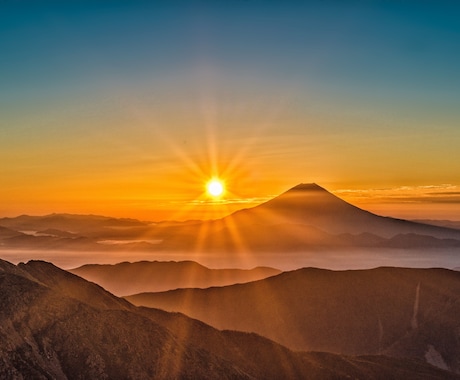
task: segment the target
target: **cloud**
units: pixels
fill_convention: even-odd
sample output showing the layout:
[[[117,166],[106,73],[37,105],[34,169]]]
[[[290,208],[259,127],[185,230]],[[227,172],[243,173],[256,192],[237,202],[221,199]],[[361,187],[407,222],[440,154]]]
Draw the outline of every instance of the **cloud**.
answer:
[[[434,195],[460,195],[460,191],[456,192],[455,191],[449,192],[449,191],[447,192],[434,192],[429,194]]]
[[[363,203],[441,203],[460,204],[460,186],[449,184],[443,184],[439,185],[404,186],[389,188],[359,189],[342,189],[334,191],[337,196]]]
[[[271,196],[269,197],[262,197],[240,198],[235,198],[227,199],[225,198],[216,200],[210,199],[197,199],[189,202],[189,204],[197,206],[202,205],[208,206],[209,205],[222,205],[255,204],[260,204],[270,200],[275,196]]]

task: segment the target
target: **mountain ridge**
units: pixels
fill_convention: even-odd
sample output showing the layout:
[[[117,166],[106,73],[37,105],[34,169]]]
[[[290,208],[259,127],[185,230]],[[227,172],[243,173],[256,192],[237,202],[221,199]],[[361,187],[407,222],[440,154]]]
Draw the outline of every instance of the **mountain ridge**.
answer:
[[[250,283],[204,289],[184,289],[158,293],[142,294],[126,297],[131,303],[182,313],[201,320],[219,329],[231,329],[258,333],[296,350],[324,351],[351,355],[374,354],[383,353],[399,357],[415,357],[421,360],[427,360],[427,352],[434,352],[450,369],[460,372],[460,345],[455,332],[460,330],[460,323],[457,317],[460,312],[460,272],[444,269],[424,269],[382,267],[374,269],[334,271],[315,268],[302,268]]]
[[[203,323],[179,314],[172,314],[160,310],[137,307],[112,295],[96,285],[43,261],[33,261],[19,266],[0,260],[0,339],[0,378],[64,379],[91,378],[120,380],[129,378],[144,379],[278,379],[282,378],[330,380],[340,378],[393,379],[460,379],[459,376],[412,359],[399,359],[382,356],[349,357],[325,353],[294,352],[261,336],[233,331],[219,331]]]
[[[240,210],[225,218],[233,218],[232,223],[241,223],[251,211],[256,214],[251,218],[258,219],[266,218],[276,220],[280,223],[289,220],[288,222],[299,221],[305,224],[314,226],[326,232],[335,234],[340,233],[351,233],[370,232],[386,238],[391,237],[399,233],[405,233],[415,232],[428,234],[440,238],[460,237],[459,231],[451,228],[429,225],[407,220],[377,215],[353,205],[343,200],[315,183],[301,183],[268,201],[250,209]]]
[[[107,290],[116,295],[125,295],[142,292],[162,291],[179,288],[206,288],[212,286],[220,286],[253,281],[281,273],[278,269],[267,267],[257,267],[250,269],[211,269],[194,261],[154,261],[124,262],[116,264],[87,264],[80,267],[67,270],[70,272],[100,285]]]
[[[221,219],[207,221],[148,223],[134,220],[95,216],[74,216],[67,214],[52,214],[45,217],[0,218],[0,226],[17,231],[32,231],[32,234],[4,232],[4,236],[0,233],[0,250],[11,249],[90,251],[107,252],[121,251],[164,252],[187,252],[191,250],[206,254],[218,253],[230,257],[236,252],[249,252],[255,254],[269,252],[273,253],[314,251],[322,248],[338,250],[360,247],[397,249],[456,248],[460,245],[460,230],[377,215],[350,204],[318,185],[302,183],[255,207],[239,210]],[[39,231],[51,231],[48,235]]]

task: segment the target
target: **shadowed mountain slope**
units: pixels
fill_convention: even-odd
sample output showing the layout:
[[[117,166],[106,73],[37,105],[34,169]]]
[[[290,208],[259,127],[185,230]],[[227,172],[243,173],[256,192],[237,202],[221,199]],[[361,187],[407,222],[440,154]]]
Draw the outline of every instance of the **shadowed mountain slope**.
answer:
[[[136,307],[112,295],[95,285],[44,262],[31,262],[16,266],[0,260],[0,339],[0,378],[35,379],[80,379],[84,378],[113,379],[276,379],[284,378],[297,379],[337,379],[346,378],[371,379],[459,379],[460,377],[418,361],[395,359],[381,356],[349,357],[323,353],[295,353],[282,346],[257,335],[226,331],[222,332],[183,315],[167,313],[159,310]]]
[[[460,230],[460,221],[444,220],[437,220],[425,219],[421,219],[419,220],[413,220],[416,222],[420,223],[433,225],[443,227]]]
[[[253,208],[238,211],[222,219],[208,222],[160,227],[156,232],[163,242],[157,248],[177,250],[193,247],[198,250],[219,252],[238,251],[266,252],[299,251],[319,247],[372,247],[405,248],[412,243],[414,248],[426,247],[425,243],[429,238],[431,247],[460,247],[460,230],[453,229],[375,215],[352,205],[342,200],[316,184],[300,184],[271,200]],[[399,239],[389,240],[397,235]],[[202,238],[197,242],[197,236]]]
[[[0,218],[0,225],[9,228],[20,231],[40,231],[46,229],[51,229],[64,230],[70,232],[87,233],[90,235],[95,232],[113,228],[119,229],[123,229],[139,227],[144,227],[148,224],[134,219],[124,219],[93,215],[54,214],[42,216],[35,216],[23,215],[13,218]]]
[[[238,269],[210,269],[192,261],[170,262],[148,261],[142,261],[133,263],[125,262],[113,265],[88,264],[68,271],[100,285],[107,290],[116,295],[125,295],[143,292],[154,292],[180,288],[204,288],[212,286],[221,286],[254,281],[278,274],[282,271],[272,268],[260,267],[248,270]]]
[[[55,214],[44,216],[24,216],[0,219],[0,226],[10,230],[0,230],[0,248],[17,249],[107,251],[140,251],[163,252],[167,251],[232,253],[237,252],[288,252],[303,251],[319,247],[336,248],[365,247],[406,248],[424,248],[429,239],[429,247],[442,248],[460,247],[460,230],[375,215],[347,203],[316,184],[300,184],[269,201],[255,207],[238,211],[222,219],[210,221],[168,222],[154,224],[130,219],[120,219],[88,215]]]
[[[371,270],[349,271],[333,271],[308,268],[282,274],[252,283],[205,289],[185,289],[159,293],[147,293],[126,297],[131,303],[184,313],[221,329],[231,329],[258,333],[296,350],[314,350],[356,355],[383,353],[400,357],[416,358],[460,372],[460,279],[460,272],[440,269],[379,268]]]
[[[346,202],[316,184],[300,184],[269,201],[254,208],[238,211],[228,217],[229,223],[241,226],[248,224],[274,224],[295,223],[312,226],[330,234],[350,233],[357,234],[365,232],[388,238],[398,234],[413,233],[441,238],[447,238],[460,237],[459,231],[457,230],[386,217],[379,216],[361,209]]]
[[[177,344],[166,330],[148,320],[128,311],[129,304],[121,308],[117,304],[115,309],[102,306],[98,308],[94,307],[98,302],[88,305],[43,284],[38,280],[33,281],[16,273],[2,272],[0,276],[1,295],[0,332],[2,339],[0,377],[5,378],[63,379],[72,378],[97,378],[162,377],[163,372],[175,373],[174,354],[168,359],[170,347],[183,350],[189,360],[198,359],[200,354]],[[47,264],[44,268],[42,263],[34,263],[32,272],[45,272],[51,268],[50,278],[54,284],[53,274],[59,273]],[[29,275],[29,269],[26,265],[19,269]],[[151,356],[151,360],[147,360],[146,351]],[[60,288],[64,285],[63,281],[58,281]],[[202,370],[195,375],[205,375]],[[125,360],[131,364],[126,366]],[[100,292],[96,289],[95,296]]]
[[[15,237],[23,235],[25,235],[17,231],[4,227],[0,226],[0,238],[2,239],[6,239]]]

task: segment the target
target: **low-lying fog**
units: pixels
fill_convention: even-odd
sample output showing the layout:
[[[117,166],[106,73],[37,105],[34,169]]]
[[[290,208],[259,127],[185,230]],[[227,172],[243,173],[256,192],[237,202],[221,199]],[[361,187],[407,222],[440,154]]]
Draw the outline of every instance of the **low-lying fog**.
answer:
[[[172,261],[192,260],[211,268],[237,268],[248,269],[258,266],[270,266],[284,271],[305,267],[314,267],[337,270],[352,269],[365,269],[383,266],[414,267],[419,268],[439,267],[451,269],[460,266],[460,248],[422,249],[385,249],[324,250],[320,250],[291,253],[237,253],[231,254],[180,252],[168,252],[160,253],[127,251],[115,252],[100,252],[17,250],[0,250],[0,257],[15,264],[32,260],[43,260],[51,262],[64,269],[70,269],[86,264],[113,264],[125,261],[133,262],[145,260],[150,261]]]

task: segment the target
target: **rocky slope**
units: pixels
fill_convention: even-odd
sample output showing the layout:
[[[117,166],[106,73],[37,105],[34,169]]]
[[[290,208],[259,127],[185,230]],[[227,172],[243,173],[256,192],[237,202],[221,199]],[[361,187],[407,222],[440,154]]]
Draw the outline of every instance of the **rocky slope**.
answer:
[[[213,379],[339,379],[343,378],[372,379],[459,379],[460,377],[418,361],[394,359],[382,356],[350,357],[324,353],[296,353],[280,345],[254,334],[227,331],[221,332],[203,323],[178,314],[172,314],[153,309],[138,308],[95,285],[45,262],[32,262],[15,266],[0,259],[0,378],[29,379]]]
[[[262,280],[246,284],[205,289],[185,289],[159,293],[147,293],[126,297],[133,304],[155,307],[170,311],[178,311],[222,329],[232,329],[258,333],[296,350],[318,350],[351,355],[374,354],[386,354],[398,357],[416,358],[460,373],[460,272],[441,269],[378,268],[373,270],[347,271],[332,271],[308,268],[282,274]]]
[[[221,286],[254,281],[278,274],[282,271],[273,268],[259,267],[248,270],[238,269],[211,269],[192,261],[183,261],[179,262],[171,261],[143,261],[131,263],[127,262],[111,265],[88,264],[68,271],[100,285],[112,293],[118,295],[125,295],[143,292],[155,292],[181,288],[204,288],[212,286]]]

